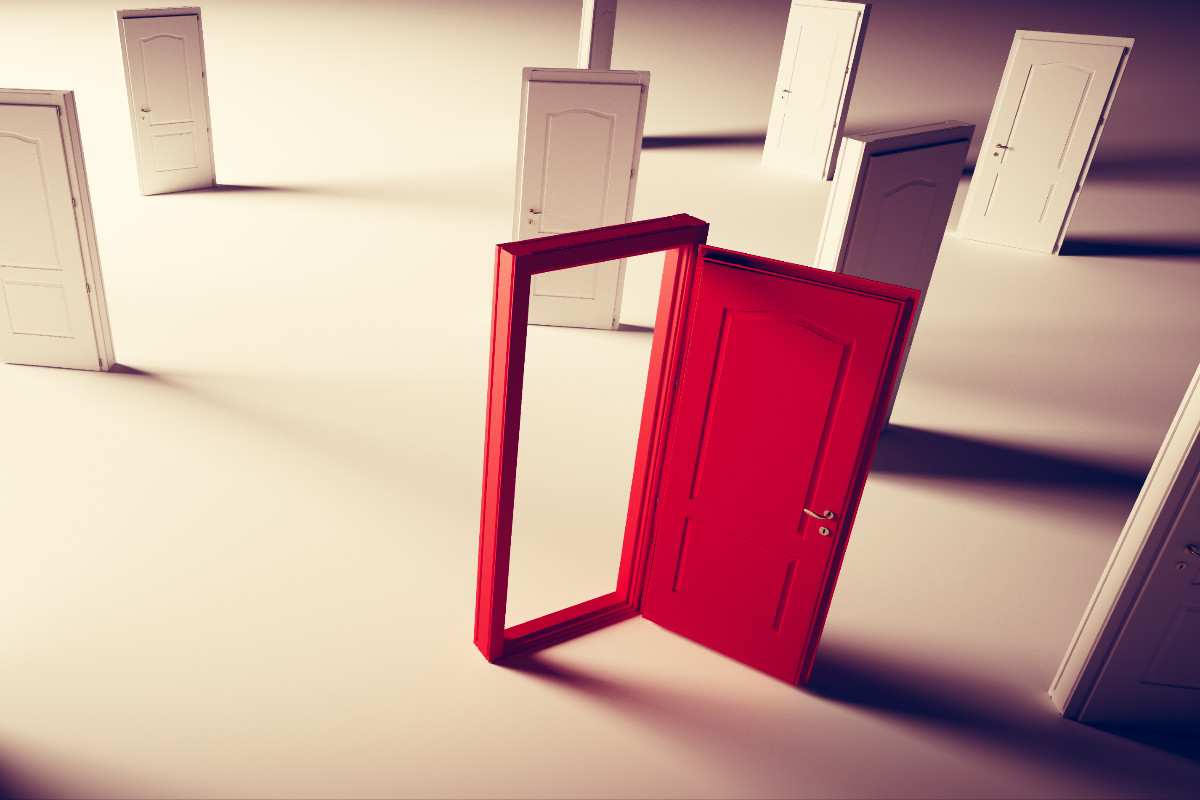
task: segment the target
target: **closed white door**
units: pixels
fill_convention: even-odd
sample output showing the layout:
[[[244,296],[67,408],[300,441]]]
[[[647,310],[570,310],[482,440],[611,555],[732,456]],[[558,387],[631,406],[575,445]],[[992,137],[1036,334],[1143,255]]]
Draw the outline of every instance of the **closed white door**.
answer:
[[[1200,734],[1200,373],[1198,369],[1163,444],[1052,687],[1051,696],[1066,717],[1088,722]]]
[[[791,5],[763,155],[763,164],[827,180],[832,176],[838,143],[841,136],[870,5],[832,0],[799,0]]]
[[[517,199],[514,237],[519,240],[630,222],[642,134],[649,72],[527,69],[519,143]],[[610,329],[618,326],[624,261],[611,261],[535,276],[531,291],[529,321],[533,324]]]
[[[958,233],[965,238],[1047,253],[1058,252],[1110,106],[1133,39],[1017,31],[964,205]]]
[[[0,220],[0,357],[7,363],[99,370],[108,369],[112,365],[98,277],[90,277],[88,266],[90,242],[82,207],[87,198],[86,189],[76,189],[71,176],[79,171],[69,162],[81,152],[71,137],[62,106],[10,103],[5,95],[20,94],[6,90],[0,93]]]
[[[816,267],[917,290],[921,292],[888,408],[889,418],[934,269],[975,126],[954,121],[923,126],[847,137],[843,141],[816,259]]]
[[[206,82],[199,9],[157,9],[118,12],[137,162],[142,193],[148,195],[211,187],[215,182],[210,134]]]
[[[618,0],[583,0],[579,53],[577,65],[580,69],[610,70],[615,30],[615,18]]]

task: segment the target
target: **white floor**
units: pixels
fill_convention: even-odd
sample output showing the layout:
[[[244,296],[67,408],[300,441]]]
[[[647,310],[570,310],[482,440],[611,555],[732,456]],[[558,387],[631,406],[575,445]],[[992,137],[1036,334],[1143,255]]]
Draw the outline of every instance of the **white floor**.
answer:
[[[120,372],[111,375],[0,365],[0,798],[472,797],[1193,797],[1200,786],[1200,747],[1195,739],[1092,728],[1060,720],[1044,694],[1191,374],[1200,360],[1200,270],[1195,13],[1174,2],[876,0],[848,127],[858,131],[955,118],[984,125],[1015,28],[1136,36],[1138,41],[1063,256],[1042,256],[947,237],[890,430],[881,441],[810,686],[791,688],[639,619],[591,634],[509,667],[488,665],[471,644],[494,244],[509,239],[520,67],[574,65],[578,3],[571,0],[293,2],[210,0],[204,14],[218,179],[228,190],[142,198],[136,188],[113,6],[97,0],[0,1],[0,86],[76,90]],[[711,222],[711,244],[804,263],[814,254],[829,185],[763,169],[757,162],[788,3],[640,0],[621,6],[614,66],[653,72],[637,217],[687,212]],[[545,589],[588,592],[614,575],[604,543],[584,536],[571,487],[621,485],[622,431],[655,291],[654,265],[632,264],[624,331],[554,339],[574,378],[594,382],[555,424],[608,415],[607,389],[625,391],[608,450],[559,470],[559,535],[580,576]],[[531,545],[524,556],[530,602],[557,563]]]

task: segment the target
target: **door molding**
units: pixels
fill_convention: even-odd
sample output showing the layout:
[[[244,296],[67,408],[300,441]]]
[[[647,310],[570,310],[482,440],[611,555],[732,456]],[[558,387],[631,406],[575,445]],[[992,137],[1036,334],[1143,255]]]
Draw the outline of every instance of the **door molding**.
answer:
[[[87,296],[97,353],[97,365],[86,369],[106,372],[116,365],[103,278],[101,270],[92,205],[87,177],[75,99],[73,91],[52,91],[0,89],[0,104],[49,107],[57,108],[62,133],[66,168],[74,205],[74,215],[81,256],[84,279],[88,288]]]

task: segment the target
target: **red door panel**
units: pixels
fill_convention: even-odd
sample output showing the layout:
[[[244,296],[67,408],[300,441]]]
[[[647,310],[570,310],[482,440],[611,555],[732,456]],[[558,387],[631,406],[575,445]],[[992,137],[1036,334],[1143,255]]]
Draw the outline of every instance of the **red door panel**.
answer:
[[[661,487],[643,613],[648,619],[791,683],[806,680],[867,470],[917,292],[709,248],[702,248]]]

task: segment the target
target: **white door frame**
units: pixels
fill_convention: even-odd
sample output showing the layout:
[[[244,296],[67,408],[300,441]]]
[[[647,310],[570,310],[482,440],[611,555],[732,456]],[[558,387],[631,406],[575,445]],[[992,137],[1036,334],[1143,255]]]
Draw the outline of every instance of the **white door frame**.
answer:
[[[212,180],[207,184],[191,188],[205,188],[216,185],[215,166],[211,129],[211,112],[208,93],[206,60],[203,36],[203,26],[200,7],[175,7],[171,8],[137,9],[119,10],[115,12],[125,74],[131,126],[134,141],[135,157],[139,180],[139,187],[143,195],[161,193],[157,191],[147,191],[146,181],[142,173],[142,139],[139,134],[138,121],[141,114],[135,95],[135,91],[131,67],[129,47],[125,33],[124,20],[133,19],[184,16],[196,16],[200,62],[200,89],[202,93],[206,118],[205,137],[209,160],[212,167]]]
[[[798,172],[825,180],[832,178],[861,52],[863,40],[870,12],[870,3],[847,2],[843,0],[791,0],[789,12],[768,126],[767,139],[764,147],[762,163],[767,166]],[[786,158],[786,153],[771,144],[778,140],[784,127],[784,120],[794,69],[794,57],[798,51],[803,24],[800,15],[795,13],[798,7],[826,9],[856,14],[856,25],[843,74],[832,126],[829,132],[823,163],[812,174],[800,168]],[[831,76],[829,82],[837,79]]]
[[[579,48],[577,67],[581,69],[610,70],[612,53],[615,35],[615,22],[618,0],[583,0]]]
[[[74,206],[75,223],[79,241],[83,272],[97,353],[97,366],[78,367],[98,371],[107,371],[116,365],[104,286],[94,225],[94,220],[80,135],[76,104],[73,91],[51,91],[0,89],[0,104],[55,107],[58,111],[68,178]],[[57,364],[44,364],[43,366],[62,366]]]
[[[1003,122],[1000,118],[1002,101],[1020,82],[1020,87],[1025,86],[1026,76],[1013,74],[1021,41],[1043,41],[1110,46],[1124,48],[1107,94],[1068,204],[1055,240],[1050,248],[1036,251],[1054,254],[1059,252],[1102,133],[1108,118],[1115,95],[1127,64],[1134,39],[1130,38],[1017,30],[1014,38],[978,156],[974,175],[968,189],[960,219],[958,233],[963,238],[990,241],[985,238],[978,238],[971,229],[976,206],[987,203],[979,167],[997,155],[996,147],[1006,145],[1007,131],[1000,129]]]
[[[1195,373],[1127,521],[1050,688],[1051,699],[1066,718],[1090,722],[1088,703],[1122,638],[1131,615],[1164,558],[1167,570],[1182,562],[1189,577],[1200,569],[1200,557],[1183,549],[1168,548],[1183,509],[1191,503],[1200,502],[1200,369]],[[1200,540],[1200,531],[1191,533],[1192,538]]]
[[[903,129],[848,136],[843,139],[838,158],[837,167],[813,267],[910,288],[921,291],[885,415],[885,425],[890,417],[942,241],[975,126],[954,120]],[[863,230],[859,223],[871,156],[940,148],[945,152],[945,181],[953,183],[954,190],[943,191],[929,211],[927,235],[911,271],[904,271],[899,267],[880,270],[878,266],[849,258],[860,251],[853,244],[873,235],[874,230]],[[937,238],[936,246],[931,239],[935,230]]]
[[[563,69],[559,68],[528,68],[523,69],[523,76],[514,198],[513,240],[522,240],[530,237],[523,235],[531,218],[530,213],[541,214],[543,210],[532,210],[526,207],[524,192],[525,156],[529,107],[530,85],[535,82],[624,85],[641,86],[636,122],[627,201],[623,217],[619,222],[631,221],[639,170],[650,73],[646,71]],[[616,290],[611,324],[604,327],[614,329],[618,326],[624,273],[624,261],[622,258],[616,272]],[[573,322],[552,320],[541,317],[539,312],[531,311],[531,324],[581,326]]]

